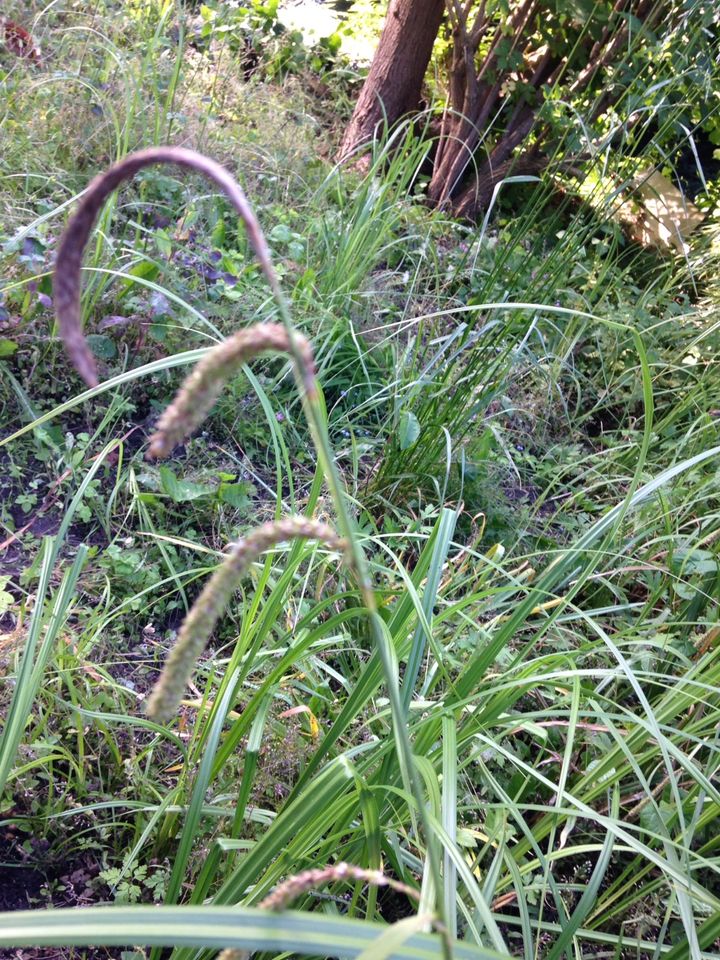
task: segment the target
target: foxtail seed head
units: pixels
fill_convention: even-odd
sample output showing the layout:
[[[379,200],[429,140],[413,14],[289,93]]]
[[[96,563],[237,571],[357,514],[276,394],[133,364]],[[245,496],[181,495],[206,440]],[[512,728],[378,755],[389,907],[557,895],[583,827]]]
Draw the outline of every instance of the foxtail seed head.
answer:
[[[410,886],[386,876],[382,871],[367,869],[342,862],[337,864],[318,869],[310,869],[289,878],[279,885],[264,899],[257,905],[262,909],[280,911],[285,909],[302,894],[333,882],[353,882],[357,881],[377,886],[387,886],[414,899],[419,901],[419,893]],[[246,950],[229,948],[219,954],[217,960],[245,960],[249,955]]]
[[[73,364],[88,385],[93,386],[98,383],[96,364],[82,330],[80,311],[81,269],[83,251],[97,216],[105,200],[123,181],[132,177],[142,168],[155,164],[173,164],[188,168],[204,175],[216,183],[227,196],[242,220],[254,252],[276,298],[282,295],[263,233],[242,189],[226,169],[211,159],[188,149],[164,146],[147,149],[129,155],[95,178],[83,193],[76,211],[67,226],[59,244],[54,271],[54,302],[60,333]]]
[[[150,439],[148,458],[155,459],[165,457],[203,422],[219,396],[225,383],[241,365],[258,354],[269,351],[289,353],[290,349],[288,333],[281,324],[256,324],[239,331],[215,347],[201,360],[183,383],[172,403],[161,416],[156,431]],[[307,339],[299,334],[294,334],[296,348],[302,352],[305,369],[312,384],[306,383],[306,388],[314,389],[312,350]]]
[[[168,656],[161,676],[147,702],[146,713],[158,722],[168,719],[176,710],[199,657],[202,653],[217,622],[229,603],[240,581],[250,566],[264,551],[283,541],[298,538],[319,540],[332,549],[344,552],[347,545],[330,526],[318,521],[301,517],[292,517],[264,524],[255,528],[233,545],[225,559],[211,577],[185,619],[176,642]]]

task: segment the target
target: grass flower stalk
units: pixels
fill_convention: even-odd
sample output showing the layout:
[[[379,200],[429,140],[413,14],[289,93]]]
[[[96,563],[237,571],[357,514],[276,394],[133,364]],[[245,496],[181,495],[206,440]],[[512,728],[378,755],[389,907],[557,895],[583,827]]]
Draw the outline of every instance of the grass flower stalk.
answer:
[[[174,400],[166,409],[160,418],[155,432],[150,439],[148,455],[151,459],[162,458],[168,455],[174,447],[185,439],[204,421],[220,394],[224,385],[240,366],[253,357],[264,352],[289,352],[290,340],[284,327],[277,324],[256,324],[251,327],[240,330],[210,351],[196,366],[183,383]],[[303,337],[298,337],[299,348],[306,359],[308,372],[313,372],[312,352],[308,341]]]
[[[417,891],[408,885],[387,876],[381,870],[371,870],[342,862],[322,868],[310,869],[290,877],[278,886],[257,905],[262,909],[281,911],[288,908],[294,900],[303,894],[332,882],[359,882],[381,887],[386,886],[417,901],[419,897]],[[229,948],[219,954],[217,960],[245,960],[249,955],[247,951]]]
[[[158,722],[169,719],[176,710],[198,659],[203,652],[218,621],[229,604],[236,589],[252,563],[264,552],[281,542],[295,538],[314,539],[322,542],[332,549],[344,551],[345,544],[328,524],[302,517],[290,517],[258,526],[232,545],[229,553],[210,579],[193,605],[182,625],[176,642],[168,656],[162,674],[147,702],[146,713]]]
[[[225,192],[244,223],[250,243],[273,294],[287,338],[287,351],[294,362],[295,379],[323,472],[337,511],[337,526],[347,545],[347,559],[354,572],[369,619],[372,641],[379,653],[392,712],[394,737],[404,788],[412,798],[410,814],[420,848],[424,837],[435,894],[436,908],[441,930],[446,929],[443,920],[442,883],[439,846],[430,826],[425,807],[426,802],[414,761],[396,669],[394,654],[379,617],[368,564],[358,538],[327,432],[324,405],[316,383],[312,358],[305,340],[294,330],[289,305],[274,269],[265,237],[242,189],[227,170],[209,158],[190,150],[174,147],[155,147],[129,155],[95,178],[88,187],[60,242],[54,274],[54,300],[60,333],[72,362],[85,381],[92,386],[98,382],[96,364],[83,333],[80,315],[80,298],[82,253],[103,202],[122,182],[147,166],[155,164],[175,164],[207,176]],[[152,440],[150,454],[159,457],[181,428],[197,426],[196,418],[186,412]],[[179,678],[187,675],[185,671],[193,641],[187,640],[173,668],[177,673],[171,694],[176,695]],[[209,378],[217,377],[217,385],[210,386],[203,374],[198,379],[204,385],[206,401],[211,405],[221,388],[221,365]],[[210,618],[214,624],[221,612],[219,599],[226,596],[223,585],[212,604]],[[154,696],[147,706],[159,717],[167,704]],[[443,935],[444,956],[450,957],[450,939]],[[206,634],[198,630],[196,643]],[[184,387],[176,401],[179,405]]]

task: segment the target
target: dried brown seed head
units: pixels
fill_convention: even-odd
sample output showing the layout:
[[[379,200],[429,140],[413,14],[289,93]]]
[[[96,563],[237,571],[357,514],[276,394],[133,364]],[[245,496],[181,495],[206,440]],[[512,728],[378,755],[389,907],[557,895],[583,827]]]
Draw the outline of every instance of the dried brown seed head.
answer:
[[[228,197],[244,223],[252,247],[275,295],[281,294],[264,236],[242,189],[226,169],[211,159],[188,149],[164,146],[151,148],[131,154],[94,179],[81,197],[78,208],[68,224],[59,244],[54,271],[54,301],[60,333],[72,362],[85,381],[91,386],[97,385],[96,364],[82,330],[80,308],[81,270],[83,251],[98,214],[106,198],[125,180],[133,176],[145,166],[157,164],[175,164],[203,174],[215,182]]]

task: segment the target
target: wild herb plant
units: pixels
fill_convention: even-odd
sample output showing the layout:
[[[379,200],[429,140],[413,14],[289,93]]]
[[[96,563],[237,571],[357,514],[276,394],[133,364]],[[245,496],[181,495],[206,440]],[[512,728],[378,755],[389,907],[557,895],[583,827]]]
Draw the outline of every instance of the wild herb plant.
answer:
[[[165,456],[199,424],[215,402],[224,382],[236,367],[259,351],[284,349],[292,358],[297,382],[325,478],[332,493],[344,541],[328,526],[309,519],[282,519],[254,529],[234,546],[231,554],[210,581],[186,619],[159,683],[147,705],[152,718],[167,719],[179,702],[194,665],[241,577],[255,558],[276,542],[298,537],[319,539],[332,548],[345,550],[355,574],[370,623],[375,648],[380,657],[396,719],[393,730],[404,786],[416,803],[416,815],[426,835],[429,868],[437,899],[441,888],[439,852],[431,836],[405,722],[393,652],[379,620],[368,568],[353,524],[330,445],[315,378],[309,344],[292,329],[288,307],[272,265],[265,238],[241,188],[224,169],[204,156],[176,148],[156,148],[130,155],[91,183],[65,232],[59,248],[54,276],[55,304],[60,332],[72,362],[91,388],[97,384],[94,361],[82,332],[80,316],[80,270],[83,249],[104,199],[125,179],[151,163],[175,163],[203,173],[215,181],[227,194],[244,223],[251,244],[275,298],[283,323],[282,329],[263,324],[237,334],[202,359],[160,421],[149,450],[151,456]],[[442,920],[443,903],[436,899],[437,916]],[[443,940],[445,953],[450,954],[450,942]]]

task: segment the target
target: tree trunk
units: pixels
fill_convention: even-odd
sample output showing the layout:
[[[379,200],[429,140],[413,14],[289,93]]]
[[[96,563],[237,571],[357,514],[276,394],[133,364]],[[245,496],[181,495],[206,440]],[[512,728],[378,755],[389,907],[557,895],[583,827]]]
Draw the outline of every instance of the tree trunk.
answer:
[[[338,155],[342,161],[373,138],[383,119],[390,124],[418,109],[424,73],[445,11],[451,31],[448,98],[433,156],[433,170],[427,189],[428,203],[472,220],[483,215],[499,183],[514,175],[535,174],[556,163],[558,150],[564,156],[568,150],[564,140],[569,125],[553,121],[543,108],[549,91],[560,81],[573,99],[590,91],[595,102],[587,109],[590,123],[626,94],[627,84],[624,74],[632,60],[632,44],[642,53],[642,34],[657,29],[680,0],[595,0],[604,17],[594,21],[576,17],[574,0],[506,0],[505,5],[485,0],[391,0],[380,43]],[[610,69],[616,61],[623,67],[614,73]]]
[[[384,121],[391,125],[403,116],[416,111],[420,104],[422,84],[444,12],[444,0],[391,0],[386,20],[372,64],[350,122],[345,132],[338,154],[339,161],[345,159],[360,147],[373,139],[378,125]]]

